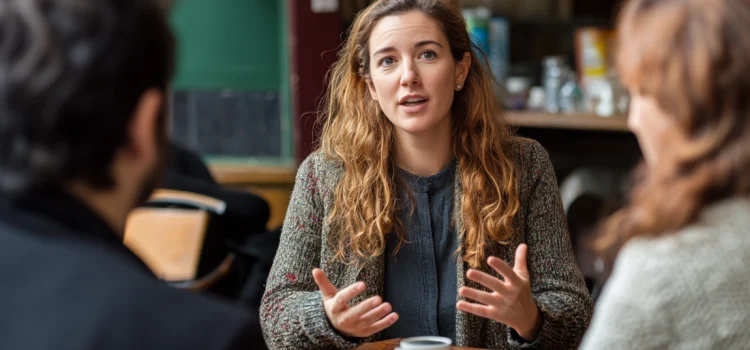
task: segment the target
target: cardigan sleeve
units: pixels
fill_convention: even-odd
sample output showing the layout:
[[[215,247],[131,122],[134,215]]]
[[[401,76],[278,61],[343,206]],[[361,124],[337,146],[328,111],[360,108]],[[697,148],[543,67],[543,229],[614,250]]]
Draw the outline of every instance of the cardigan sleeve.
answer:
[[[522,193],[525,189],[529,195],[522,197],[525,214],[525,238],[529,248],[527,258],[531,280],[532,295],[541,313],[542,327],[534,342],[524,342],[512,329],[508,328],[509,343],[516,348],[536,348],[573,349],[577,347],[589,323],[593,309],[592,302],[581,272],[576,263],[567,227],[567,223],[559,193],[555,174],[547,152],[539,143],[529,140],[522,147],[523,168],[520,175],[522,179]]]
[[[264,336],[269,349],[334,348],[349,348],[358,345],[339,335],[332,326],[326,316],[321,294],[312,276],[312,270],[319,266],[321,257],[322,225],[324,213],[318,186],[319,177],[316,170],[315,158],[319,155],[313,154],[300,165],[281,234],[280,243],[268,278],[265,292],[261,302],[260,314]]]

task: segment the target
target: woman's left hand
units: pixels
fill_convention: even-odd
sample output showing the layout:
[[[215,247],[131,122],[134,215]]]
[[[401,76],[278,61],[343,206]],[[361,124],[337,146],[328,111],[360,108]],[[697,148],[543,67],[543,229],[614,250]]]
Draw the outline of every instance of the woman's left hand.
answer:
[[[540,330],[542,322],[540,312],[532,297],[526,256],[528,248],[525,244],[520,244],[516,251],[514,269],[502,260],[496,257],[488,258],[488,264],[503,277],[504,281],[483,272],[471,269],[467,273],[468,278],[486,287],[493,292],[488,292],[468,287],[462,287],[459,291],[459,295],[479,302],[475,303],[460,301],[456,304],[459,310],[502,323],[512,328],[523,338],[528,341],[533,341]]]

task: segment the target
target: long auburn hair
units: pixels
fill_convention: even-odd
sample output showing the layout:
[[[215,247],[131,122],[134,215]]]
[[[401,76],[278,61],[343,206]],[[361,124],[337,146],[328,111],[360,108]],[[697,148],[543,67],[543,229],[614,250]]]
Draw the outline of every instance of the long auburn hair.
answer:
[[[347,263],[352,257],[369,258],[384,254],[386,243],[386,235],[394,231],[404,243],[404,228],[398,217],[400,203],[397,197],[394,167],[390,158],[394,143],[394,128],[366,89],[370,63],[368,41],[373,28],[384,17],[414,11],[420,11],[435,20],[442,28],[449,42],[453,58],[457,61],[474,48],[460,10],[444,0],[379,0],[359,13],[339,54],[339,58],[329,73],[329,89],[321,108],[322,131],[319,146],[325,156],[336,160],[343,166],[344,172],[335,190],[333,208],[326,220],[332,226],[330,242],[336,251],[335,257]],[[463,195],[460,205],[463,227],[461,231],[463,259],[473,267],[479,267],[486,254],[486,249],[492,241],[505,242],[512,234],[512,221],[519,207],[516,184],[517,173],[511,161],[504,152],[504,145],[510,138],[511,134],[494,96],[491,76],[480,60],[472,53],[470,69],[463,89],[455,93],[452,109],[452,132],[453,152],[458,164]]]
[[[629,239],[639,236],[657,236],[671,234],[698,220],[702,208],[722,199],[750,194],[750,36],[750,3],[746,0],[633,0],[625,4],[618,20],[618,39],[617,66],[625,84],[639,90],[639,94],[654,97],[660,107],[672,118],[686,141],[681,143],[655,164],[641,167],[637,173],[636,182],[629,204],[617,212],[604,223],[604,236],[596,243],[612,262],[616,253]]]

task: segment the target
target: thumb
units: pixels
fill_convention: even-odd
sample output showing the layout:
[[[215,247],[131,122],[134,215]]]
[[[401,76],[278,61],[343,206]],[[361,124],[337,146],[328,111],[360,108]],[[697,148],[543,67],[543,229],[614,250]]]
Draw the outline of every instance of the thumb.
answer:
[[[335,287],[330,281],[322,270],[316,267],[313,271],[313,277],[321,292],[324,301],[334,297],[338,291]]]
[[[516,274],[520,277],[526,280],[530,278],[527,266],[527,255],[528,247],[525,243],[518,246],[516,251],[514,267],[513,269]]]

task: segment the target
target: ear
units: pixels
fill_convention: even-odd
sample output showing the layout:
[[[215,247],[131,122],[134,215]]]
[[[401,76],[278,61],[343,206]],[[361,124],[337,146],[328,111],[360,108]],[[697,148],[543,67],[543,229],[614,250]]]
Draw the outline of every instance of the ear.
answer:
[[[465,52],[463,58],[459,61],[456,62],[455,77],[455,85],[459,85],[463,88],[466,79],[471,65],[471,55],[469,52]]]
[[[158,135],[156,134],[158,129],[157,124],[160,120],[161,108],[164,100],[163,93],[157,89],[149,89],[141,96],[133,114],[129,130],[130,151],[133,156],[137,158],[156,156]]]
[[[374,85],[372,81],[368,76],[367,78],[365,78],[366,83],[371,96],[374,101],[378,101],[377,93]]]

